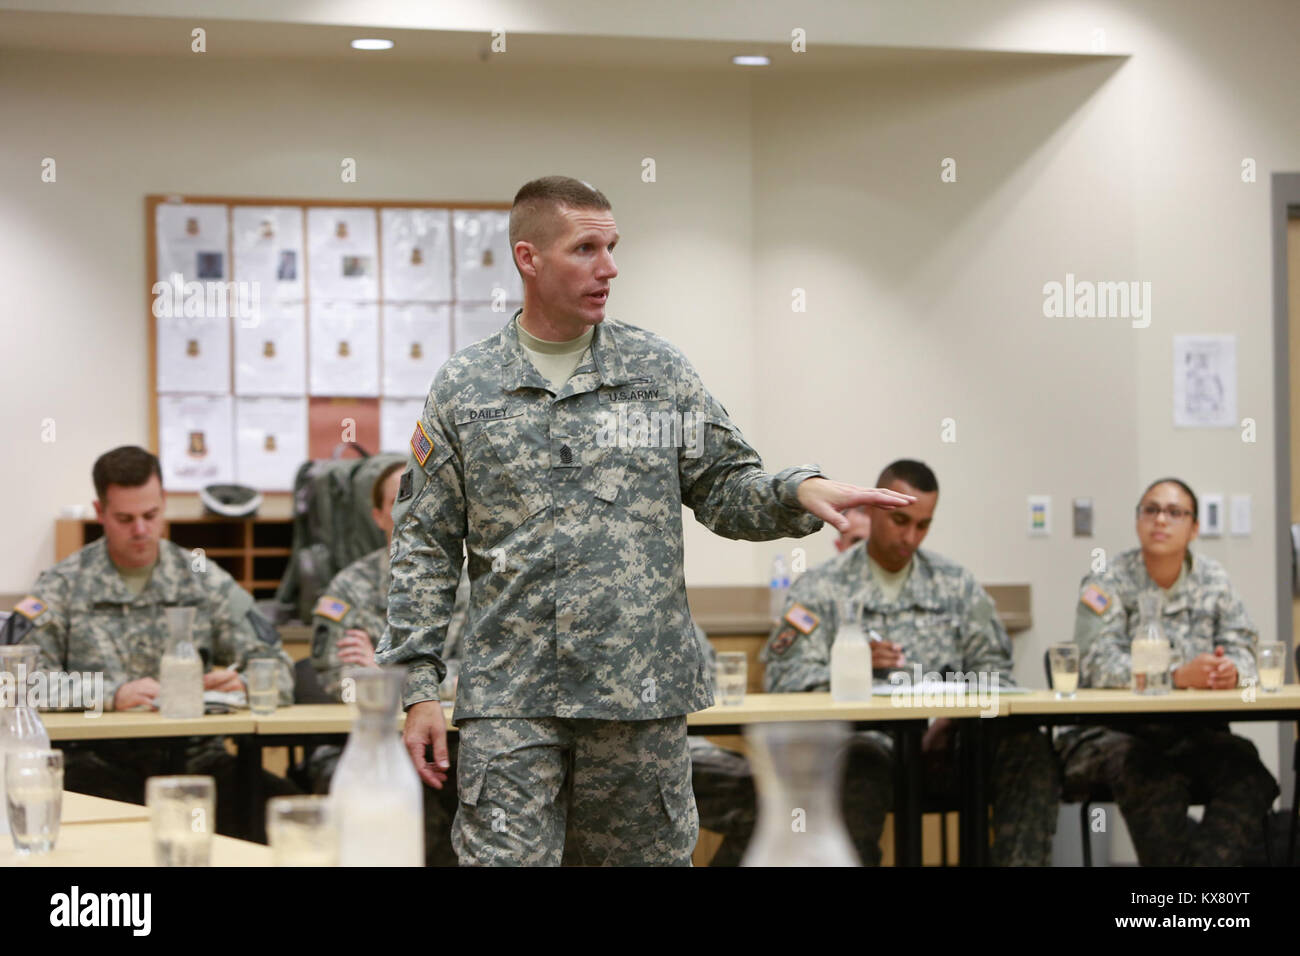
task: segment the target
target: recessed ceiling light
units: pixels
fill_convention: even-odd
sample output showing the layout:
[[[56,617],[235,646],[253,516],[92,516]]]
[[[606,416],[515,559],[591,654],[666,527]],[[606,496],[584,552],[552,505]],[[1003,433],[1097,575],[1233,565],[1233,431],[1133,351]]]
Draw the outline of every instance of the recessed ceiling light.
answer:
[[[354,39],[351,43],[352,48],[359,50],[385,50],[390,49],[394,46],[394,42],[390,40],[384,39],[362,38],[364,39]]]
[[[759,55],[737,55],[732,58],[733,64],[740,66],[766,66],[770,64],[770,60],[767,56]]]

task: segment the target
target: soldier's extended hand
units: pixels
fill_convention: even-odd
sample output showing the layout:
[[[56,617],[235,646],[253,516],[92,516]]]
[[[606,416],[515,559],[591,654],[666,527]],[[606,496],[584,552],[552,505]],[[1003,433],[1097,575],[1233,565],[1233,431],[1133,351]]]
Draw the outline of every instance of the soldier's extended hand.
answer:
[[[1232,660],[1226,657],[1222,646],[1217,646],[1213,655],[1215,663],[1210,675],[1210,682],[1209,686],[1213,689],[1232,689],[1236,687],[1238,682],[1238,672]]]
[[[114,710],[126,710],[143,705],[153,707],[160,692],[160,683],[153,678],[147,677],[125,683],[119,687],[114,696]]]
[[[343,637],[339,639],[337,646],[340,663],[370,667],[375,666],[375,656],[374,647],[369,634],[365,630],[353,628],[346,631]]]
[[[441,789],[448,776],[449,762],[446,735],[446,727],[441,705],[439,701],[424,701],[411,706],[407,712],[403,739],[419,776],[434,789]],[[433,762],[425,759],[425,746],[432,746]]]
[[[916,501],[916,497],[885,489],[870,489],[814,476],[799,483],[797,494],[800,505],[808,512],[820,518],[841,532],[847,531],[851,525],[841,512],[862,505],[888,510],[909,505]]]

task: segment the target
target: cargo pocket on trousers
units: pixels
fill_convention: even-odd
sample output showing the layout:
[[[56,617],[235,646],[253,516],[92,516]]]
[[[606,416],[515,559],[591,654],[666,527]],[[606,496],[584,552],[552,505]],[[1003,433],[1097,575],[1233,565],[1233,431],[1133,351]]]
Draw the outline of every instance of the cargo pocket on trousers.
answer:
[[[459,802],[472,807],[477,806],[491,759],[466,745],[462,740],[459,750],[457,766],[457,785]]]
[[[679,767],[660,769],[658,774],[661,804],[667,817],[679,830],[691,826],[698,828],[698,818],[691,778],[689,759],[685,765],[685,770]]]

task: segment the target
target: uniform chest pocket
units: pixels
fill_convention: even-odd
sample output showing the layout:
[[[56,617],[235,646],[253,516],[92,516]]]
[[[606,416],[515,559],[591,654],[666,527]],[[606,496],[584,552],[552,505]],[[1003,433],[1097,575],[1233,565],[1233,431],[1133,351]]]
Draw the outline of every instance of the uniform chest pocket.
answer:
[[[477,548],[490,548],[521,526],[534,514],[546,507],[545,478],[549,452],[540,445],[540,437],[521,427],[511,425],[512,419],[480,425],[464,446],[464,463],[470,546]]]
[[[677,444],[680,434],[671,423],[672,403],[664,401],[656,403],[618,403],[605,411],[604,426],[597,437],[598,455],[589,479],[594,497],[635,518],[661,529],[680,521],[681,497],[677,466]]]

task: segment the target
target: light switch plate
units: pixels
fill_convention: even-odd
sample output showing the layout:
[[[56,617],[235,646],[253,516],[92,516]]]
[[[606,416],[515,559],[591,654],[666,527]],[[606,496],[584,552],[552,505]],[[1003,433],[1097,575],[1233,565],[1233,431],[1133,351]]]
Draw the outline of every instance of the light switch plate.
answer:
[[[1029,495],[1028,500],[1028,535],[1033,536],[1049,536],[1051,532],[1051,497],[1043,495]]]
[[[1202,495],[1200,501],[1200,509],[1199,532],[1202,537],[1218,537],[1222,535],[1225,522],[1224,513],[1224,496],[1220,493],[1208,493]]]
[[[1230,496],[1230,533],[1234,536],[1248,536],[1251,532],[1251,496],[1247,494],[1235,494]]]
[[[1089,498],[1074,498],[1073,503],[1073,533],[1075,537],[1091,537],[1093,533],[1093,500]]]

